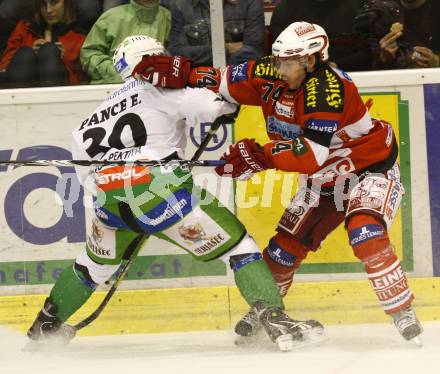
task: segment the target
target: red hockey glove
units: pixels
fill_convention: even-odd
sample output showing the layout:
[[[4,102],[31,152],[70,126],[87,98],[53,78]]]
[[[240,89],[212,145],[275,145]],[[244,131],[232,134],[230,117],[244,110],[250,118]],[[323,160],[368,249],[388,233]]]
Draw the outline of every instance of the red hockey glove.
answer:
[[[191,68],[191,59],[181,56],[176,56],[158,55],[156,56],[143,56],[142,60],[135,67],[132,74],[136,79],[147,81],[157,87],[164,88],[182,88],[186,86]]]
[[[216,173],[221,176],[228,176],[242,180],[248,180],[254,173],[263,171],[274,167],[271,162],[265,155],[263,149],[259,144],[255,142],[255,139],[244,139],[230,146],[228,150],[221,158],[221,159],[226,161],[226,164],[215,168]]]
[[[218,92],[220,86],[221,78],[221,70],[217,68],[211,67],[206,67],[203,66],[192,69],[190,73],[188,84],[191,87],[205,87],[215,92]]]

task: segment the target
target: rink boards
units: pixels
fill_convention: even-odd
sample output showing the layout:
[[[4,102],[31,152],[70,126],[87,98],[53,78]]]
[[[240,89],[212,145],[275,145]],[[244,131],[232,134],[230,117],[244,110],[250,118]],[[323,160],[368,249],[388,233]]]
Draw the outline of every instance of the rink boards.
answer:
[[[411,284],[416,290],[418,307],[426,310],[422,315],[428,319],[436,319],[435,295],[436,277],[440,272],[439,231],[440,203],[436,186],[440,184],[438,169],[439,122],[440,73],[436,69],[352,74],[365,100],[372,98],[374,102],[371,113],[392,123],[399,140],[402,175],[407,192],[401,209],[390,233],[395,248],[411,278]],[[0,165],[0,216],[0,296],[0,322],[20,326],[28,324],[42,300],[64,267],[68,266],[83,247],[90,218],[91,199],[80,190],[62,203],[56,186],[67,177],[75,178],[73,168],[7,168]],[[207,328],[227,328],[244,305],[236,295],[231,271],[220,261],[201,265],[177,248],[166,246],[155,238],[147,244],[130,270],[119,297],[121,306],[113,305],[99,321],[104,324],[101,331],[117,333],[127,328],[123,322],[111,328],[112,321],[125,319],[121,313],[134,309],[131,321],[137,318],[141,331],[184,331],[187,326],[200,325],[191,313],[202,319]],[[0,158],[70,159],[70,133],[116,86],[85,86],[41,89],[6,90],[0,91],[0,113],[2,132],[0,140]],[[365,322],[384,319],[359,264],[351,252],[344,230],[341,226],[325,242],[320,250],[307,258],[296,278],[296,284],[288,299],[288,306],[297,313],[298,309],[293,303],[297,302],[307,314],[329,323],[347,322]],[[295,175],[269,172],[246,183],[229,184],[224,180],[212,180],[212,174],[198,169],[199,182],[204,183],[216,194],[221,193],[221,200],[235,211],[262,248],[274,232],[275,225],[296,186]],[[234,138],[254,137],[261,142],[265,141],[264,122],[259,107],[243,107],[235,126],[222,126],[205,154],[205,159],[217,159]],[[188,158],[190,157],[209,128],[208,123],[189,130]],[[90,328],[90,332],[99,333],[99,322]],[[10,316],[10,309],[19,310],[19,314]],[[332,303],[339,296],[342,304]],[[183,300],[197,300],[191,305]],[[146,313],[149,318],[135,317]]]
[[[89,326],[80,331],[79,335],[107,335],[207,330],[225,330],[232,329],[241,316],[248,310],[236,287],[230,286],[205,288],[183,288],[148,290],[121,291],[117,292],[100,317]],[[290,315],[298,319],[316,319],[325,325],[368,323],[386,323],[390,320],[383,312],[366,281],[345,281],[341,282],[316,282],[298,283],[285,299],[286,308]],[[0,296],[0,324],[18,330],[25,331],[41,307],[45,297],[42,295]],[[409,283],[416,296],[415,305],[419,319],[423,321],[440,320],[440,280],[436,278],[412,278]],[[68,322],[77,323],[94,311],[104,296],[103,292],[99,292]]]

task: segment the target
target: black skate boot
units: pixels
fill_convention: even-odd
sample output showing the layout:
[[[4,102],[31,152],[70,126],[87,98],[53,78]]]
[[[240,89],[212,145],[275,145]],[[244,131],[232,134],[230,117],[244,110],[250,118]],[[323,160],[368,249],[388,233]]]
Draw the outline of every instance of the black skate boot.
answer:
[[[413,308],[410,306],[405,309],[399,312],[392,314],[392,318],[395,326],[403,338],[409,341],[413,341],[416,345],[421,346],[421,342],[419,336],[422,333],[423,329],[420,323],[417,318]]]
[[[259,313],[259,320],[271,340],[276,343],[281,351],[287,351],[307,345],[315,344],[324,340],[323,327],[319,322],[314,320],[302,321],[294,320],[291,318],[279,308],[275,307],[266,308],[261,304],[258,301],[255,306],[256,309]]]
[[[240,336],[249,337],[257,334],[259,330],[261,330],[262,326],[259,321],[258,313],[254,306],[236,323],[235,329],[235,333]]]
[[[27,336],[34,341],[40,341],[53,339],[59,342],[67,343],[75,336],[76,332],[74,328],[60,320],[56,315],[57,307],[47,298],[42,309],[38,314],[36,319],[27,332]]]

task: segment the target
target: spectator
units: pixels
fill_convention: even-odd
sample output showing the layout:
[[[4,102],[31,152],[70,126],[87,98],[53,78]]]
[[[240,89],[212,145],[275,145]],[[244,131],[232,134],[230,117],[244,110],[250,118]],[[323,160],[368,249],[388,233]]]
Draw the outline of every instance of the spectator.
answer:
[[[129,3],[129,0],[104,0],[102,1],[103,5],[102,7],[104,12],[110,9],[111,8]]]
[[[413,67],[423,68],[424,67],[439,67],[440,39],[440,24],[435,15],[440,13],[440,2],[432,0],[399,0],[402,6],[405,21],[404,32],[409,42],[414,48],[416,52],[413,61]]]
[[[0,53],[4,50],[8,38],[11,33],[20,19],[28,18],[32,16],[32,0],[0,0]]]
[[[0,60],[0,69],[8,87],[28,87],[36,84],[44,86],[50,85],[77,84],[83,81],[84,77],[79,61],[80,48],[85,38],[85,34],[78,30],[75,25],[75,15],[72,4],[72,0],[34,0],[34,17],[30,20],[20,20],[8,40],[7,47]]]
[[[414,50],[406,40],[404,33],[404,21],[403,12],[398,2],[391,0],[367,0],[361,8],[354,19],[353,26],[354,30],[359,37],[365,39],[370,50],[370,56],[369,63],[364,70],[407,68],[411,67]],[[357,46],[352,45],[352,49]]]
[[[345,48],[339,49],[339,43],[334,43],[333,40],[337,36],[350,34],[353,32],[352,25],[352,21],[361,5],[361,0],[281,0],[276,6],[273,12],[269,28],[269,41],[271,46],[282,31],[292,23],[298,21],[305,21],[321,25],[327,32],[330,42],[330,57],[332,61],[345,70],[364,70],[357,68],[364,64],[366,58],[363,52],[359,55],[359,51],[351,48],[348,54]]]
[[[370,47],[369,67],[363,70],[435,67],[439,66],[439,57],[432,49],[439,51],[438,45],[439,41],[438,37],[440,29],[434,22],[429,22],[432,18],[428,14],[435,11],[433,3],[422,1],[415,1],[412,8],[408,9],[403,7],[405,2],[401,2],[402,8],[397,0],[367,0],[354,19],[354,30],[359,39],[364,38]],[[355,47],[358,54],[363,50],[358,44],[346,48],[346,53]],[[424,25],[418,28],[414,25]]]
[[[168,38],[171,25],[171,15],[169,10],[159,5],[159,0],[130,0],[129,4],[118,6],[109,10],[102,14],[93,26],[88,35],[81,50],[81,62],[83,69],[87,72],[91,79],[92,84],[115,83],[119,83],[123,81],[116,72],[113,65],[112,57],[117,47],[127,36],[134,35],[147,35],[153,37],[163,44]]]
[[[195,66],[204,65],[212,65],[213,61],[212,55],[210,21],[210,13],[209,0],[174,0],[171,5],[172,25],[168,49],[173,55],[182,55],[190,58]],[[227,0],[223,2],[226,58],[228,64],[237,64],[249,60],[256,60],[262,56],[264,43],[264,13],[263,0]]]

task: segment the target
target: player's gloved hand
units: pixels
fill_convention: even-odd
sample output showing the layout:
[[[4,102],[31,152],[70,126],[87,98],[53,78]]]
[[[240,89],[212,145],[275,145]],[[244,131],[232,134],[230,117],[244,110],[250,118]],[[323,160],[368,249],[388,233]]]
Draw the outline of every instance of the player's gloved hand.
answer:
[[[205,87],[215,92],[219,91],[221,80],[221,70],[218,68],[201,66],[195,68],[191,70],[189,77],[188,84],[191,87]]]
[[[216,167],[215,171],[218,175],[235,178],[242,180],[246,180],[252,177],[254,173],[263,171],[274,167],[272,163],[265,155],[263,149],[259,144],[255,142],[255,139],[242,139],[242,140],[230,146],[227,152],[224,153],[221,159],[226,161],[226,165]]]
[[[157,56],[143,56],[142,60],[137,64],[133,71],[133,76],[137,79],[146,81],[157,87],[164,88],[181,88],[185,87],[188,81],[191,68],[191,59],[181,56],[155,55]]]

